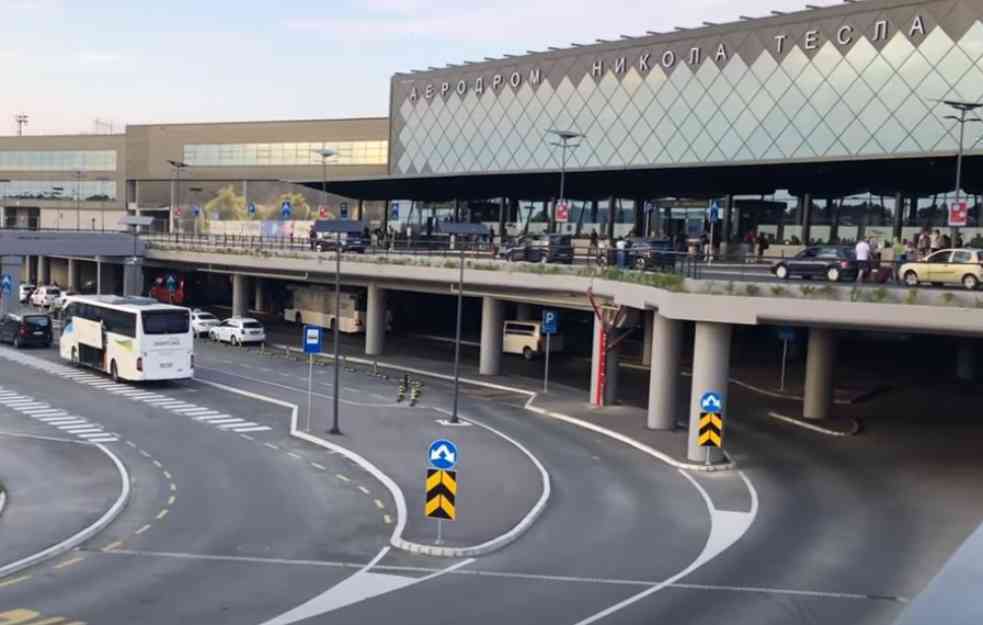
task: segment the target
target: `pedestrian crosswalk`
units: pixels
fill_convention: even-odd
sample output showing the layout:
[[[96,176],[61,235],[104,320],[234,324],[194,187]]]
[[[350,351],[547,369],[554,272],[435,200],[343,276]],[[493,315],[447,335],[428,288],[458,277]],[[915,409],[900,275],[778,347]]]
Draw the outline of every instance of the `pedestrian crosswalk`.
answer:
[[[108,443],[120,441],[117,434],[108,432],[100,425],[78,416],[71,414],[67,411],[54,408],[50,405],[14,391],[0,387],[0,405],[21,413],[60,430],[65,434],[77,437],[87,442],[98,443]]]
[[[208,407],[170,397],[162,393],[154,392],[130,384],[117,383],[90,371],[60,364],[21,352],[5,348],[0,348],[0,358],[30,367],[82,384],[136,401],[176,414],[182,415],[204,424],[214,426],[219,430],[240,433],[254,433],[273,430],[269,426],[239,418]],[[45,404],[43,408],[31,405],[33,400],[10,392],[12,403],[3,404],[5,393],[0,389],[0,405],[11,407],[22,406],[27,409],[44,410],[52,408]]]

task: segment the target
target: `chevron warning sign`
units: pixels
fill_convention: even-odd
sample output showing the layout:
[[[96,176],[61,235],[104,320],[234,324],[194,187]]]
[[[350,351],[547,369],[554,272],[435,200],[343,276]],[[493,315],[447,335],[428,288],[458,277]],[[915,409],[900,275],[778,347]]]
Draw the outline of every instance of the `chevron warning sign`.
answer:
[[[427,469],[425,515],[429,518],[456,520],[456,509],[455,505],[457,488],[456,471],[435,469]]]
[[[698,443],[700,446],[707,447],[711,446],[721,448],[723,435],[723,420],[720,413],[712,412],[700,412]]]

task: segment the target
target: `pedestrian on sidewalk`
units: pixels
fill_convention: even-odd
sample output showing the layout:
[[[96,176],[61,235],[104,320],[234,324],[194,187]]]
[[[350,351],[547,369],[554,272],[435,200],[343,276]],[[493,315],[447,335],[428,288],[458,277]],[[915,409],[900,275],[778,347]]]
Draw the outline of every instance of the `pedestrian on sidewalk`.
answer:
[[[757,258],[759,262],[763,259],[764,254],[770,246],[769,241],[765,234],[762,232],[758,234],[757,243]]]
[[[942,239],[940,231],[937,229],[930,234],[929,240],[930,246],[929,244],[930,253],[936,252],[940,250],[942,245]]]
[[[871,251],[869,243],[865,238],[861,238],[857,243],[855,247],[855,254],[858,266],[857,282],[861,283],[865,280],[865,275],[870,269],[870,257]]]

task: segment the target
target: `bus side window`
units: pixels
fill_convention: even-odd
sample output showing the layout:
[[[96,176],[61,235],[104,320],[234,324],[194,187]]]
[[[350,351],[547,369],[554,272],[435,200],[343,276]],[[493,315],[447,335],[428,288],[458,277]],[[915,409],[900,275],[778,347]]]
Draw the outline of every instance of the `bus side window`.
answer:
[[[63,318],[63,323],[67,323],[71,321],[76,312],[77,304],[72,303],[65,307],[62,312]]]

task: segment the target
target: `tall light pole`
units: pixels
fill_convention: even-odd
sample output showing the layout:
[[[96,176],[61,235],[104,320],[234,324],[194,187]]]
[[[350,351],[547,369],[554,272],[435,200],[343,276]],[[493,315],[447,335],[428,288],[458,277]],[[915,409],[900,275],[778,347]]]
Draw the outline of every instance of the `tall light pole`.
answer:
[[[463,246],[459,252],[459,271],[456,328],[454,367],[454,385],[452,413],[450,422],[453,424],[459,424],[458,408],[459,404],[459,376],[460,354],[463,301],[464,264],[465,262]]]
[[[173,169],[171,193],[171,205],[169,213],[169,228],[172,233],[175,231],[175,221],[174,217],[175,205],[175,189],[177,189],[177,200],[179,206],[181,201],[180,192],[180,177],[182,171],[190,166],[183,161],[173,160],[166,161]]]
[[[959,115],[948,115],[944,118],[956,121],[960,125],[959,144],[956,167],[955,198],[955,205],[959,205],[960,197],[965,128],[966,123],[983,122],[983,119],[976,117],[967,117],[967,114],[983,107],[983,103],[977,103],[945,100],[944,104],[958,111]],[[955,227],[952,227],[953,238],[955,238]]]
[[[567,150],[574,149],[580,145],[580,143],[570,143],[577,139],[581,139],[583,135],[571,130],[563,130],[551,129],[546,132],[559,138],[560,143],[555,142],[551,142],[550,145],[561,148],[561,170],[559,196],[558,203],[565,204],[565,177]],[[556,231],[555,223],[555,206],[553,211],[548,213],[550,216],[549,228],[551,233]]]
[[[341,232],[339,227],[336,231],[336,246],[335,250],[336,262],[335,289],[335,312],[333,323],[334,375],[333,410],[332,428],[328,432],[335,435],[341,435],[339,423],[340,371],[341,366],[340,355],[340,332],[339,328],[340,310],[340,269],[341,247]],[[321,156],[322,162],[322,201],[326,206],[326,175],[327,161],[336,155],[336,151],[328,148],[311,151]]]

